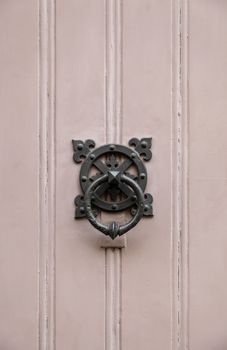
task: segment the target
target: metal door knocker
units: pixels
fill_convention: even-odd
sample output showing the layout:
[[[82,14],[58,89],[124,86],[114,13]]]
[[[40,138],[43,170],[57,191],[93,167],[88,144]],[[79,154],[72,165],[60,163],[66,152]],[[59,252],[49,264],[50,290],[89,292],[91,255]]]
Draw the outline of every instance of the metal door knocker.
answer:
[[[73,156],[75,163],[82,163],[80,173],[80,183],[83,195],[77,195],[74,201],[76,206],[75,215],[76,219],[87,217],[91,224],[100,231],[113,239],[124,234],[135,226],[143,216],[153,216],[153,210],[152,205],[153,199],[150,193],[144,193],[147,182],[147,172],[143,161],[148,161],[152,158],[151,147],[152,138],[143,138],[140,140],[136,138],[132,138],[129,143],[134,149],[122,145],[114,144],[107,144],[95,149],[95,143],[92,139],[84,142],[80,140],[72,140],[74,153]],[[118,212],[130,209],[131,218],[126,224],[120,224],[115,221],[105,224],[96,219],[100,210],[111,212]]]

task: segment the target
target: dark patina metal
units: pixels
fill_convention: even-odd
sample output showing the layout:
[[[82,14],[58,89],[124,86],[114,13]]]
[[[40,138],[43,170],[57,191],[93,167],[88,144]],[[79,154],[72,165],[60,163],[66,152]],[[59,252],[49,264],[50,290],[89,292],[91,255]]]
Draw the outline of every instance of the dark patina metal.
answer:
[[[84,195],[78,195],[74,201],[76,206],[75,219],[86,217],[99,230],[113,239],[117,236],[126,232],[136,225],[142,216],[153,216],[152,197],[149,193],[143,193],[146,187],[147,181],[147,172],[143,162],[150,160],[152,155],[150,150],[152,138],[144,138],[140,140],[133,138],[129,142],[129,146],[134,146],[134,150],[125,146],[116,144],[108,144],[95,149],[95,143],[92,139],[84,142],[80,140],[72,140],[74,153],[73,158],[76,163],[82,163],[80,173],[80,184]],[[133,218],[127,224],[119,225],[114,221],[108,225],[101,223],[95,218],[100,210],[111,212],[118,212],[129,208]]]

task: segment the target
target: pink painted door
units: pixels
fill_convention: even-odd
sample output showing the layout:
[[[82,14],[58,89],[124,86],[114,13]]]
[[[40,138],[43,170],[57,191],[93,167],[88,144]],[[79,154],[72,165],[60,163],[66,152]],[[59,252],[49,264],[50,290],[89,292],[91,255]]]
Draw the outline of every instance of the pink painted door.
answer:
[[[0,29],[1,121],[0,136],[1,148],[0,283],[0,350],[6,350],[211,350],[227,350],[227,230],[227,63],[227,2],[211,0],[64,0],[10,0],[0,2]],[[138,225],[123,236],[113,241],[98,231],[86,220],[74,220],[74,197],[80,193],[79,178],[80,167],[73,162],[72,139],[95,139],[97,147],[110,142],[126,145],[131,137],[153,137],[153,159],[146,164],[148,175],[147,191],[153,194],[154,218],[142,218]],[[111,219],[111,214],[102,214],[103,223]],[[128,220],[127,214],[123,213],[118,220]]]

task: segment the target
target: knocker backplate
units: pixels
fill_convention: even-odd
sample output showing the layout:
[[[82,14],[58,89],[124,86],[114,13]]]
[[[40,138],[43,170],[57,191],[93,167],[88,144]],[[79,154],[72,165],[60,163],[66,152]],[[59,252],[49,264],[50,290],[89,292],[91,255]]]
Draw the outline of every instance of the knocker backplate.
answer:
[[[97,215],[98,211],[102,210],[110,212],[117,212],[131,208],[131,215],[135,215],[137,206],[136,204],[137,198],[132,188],[122,181],[117,181],[118,176],[124,174],[136,182],[144,193],[147,181],[147,172],[143,160],[147,161],[151,159],[151,138],[144,138],[140,140],[133,138],[129,142],[129,146],[134,146],[134,149],[122,145],[114,144],[108,144],[94,149],[96,143],[92,140],[88,140],[84,142],[80,140],[73,140],[74,160],[77,163],[83,162],[80,172],[80,185],[84,194],[93,182],[98,180],[102,176],[108,174],[108,180],[95,189],[92,196],[92,205],[94,214]],[[75,198],[76,212],[75,218],[87,216],[84,209],[83,195],[79,195]],[[145,193],[144,198],[145,207],[144,208],[144,215],[149,216],[153,215],[152,203],[153,199],[149,193]],[[133,167],[134,171],[131,171]]]

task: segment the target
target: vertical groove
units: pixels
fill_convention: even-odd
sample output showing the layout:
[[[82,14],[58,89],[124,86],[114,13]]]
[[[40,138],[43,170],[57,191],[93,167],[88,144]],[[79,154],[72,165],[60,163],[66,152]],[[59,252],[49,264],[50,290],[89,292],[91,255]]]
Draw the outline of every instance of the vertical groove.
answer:
[[[121,0],[105,0],[106,12],[106,44],[105,57],[106,55],[105,64],[105,83],[106,87],[105,110],[106,119],[105,124],[106,124],[105,133],[106,142],[122,142],[122,4]]]
[[[189,231],[189,211],[188,194],[189,190],[188,177],[189,167],[188,142],[189,124],[188,101],[188,4],[187,0],[172,0],[172,137],[172,211],[172,301],[172,350],[185,350],[189,349],[188,319],[188,286],[189,288],[188,273],[189,266],[188,259]]]
[[[106,37],[105,60],[105,110],[105,134],[106,142],[122,143],[122,0],[105,0],[106,18]],[[121,310],[122,290],[121,275],[122,255],[121,248],[105,248],[105,269],[106,273],[105,288],[105,295],[106,299],[105,304],[105,350],[121,350]]]
[[[183,296],[184,300],[183,307],[183,346],[185,350],[189,350],[189,231],[189,217],[190,213],[189,206],[189,139],[190,122],[189,107],[189,41],[189,0],[185,0],[182,7],[183,23],[183,37],[182,60],[184,64],[184,69],[183,74],[184,76],[182,89],[184,98],[183,105],[183,113],[185,121],[183,127],[183,135],[184,139],[183,150],[183,199],[184,203],[182,216],[184,225],[183,226],[183,260],[182,258],[183,266]]]
[[[56,209],[56,0],[49,0],[50,35],[49,56],[50,83],[49,100],[50,105],[49,136],[49,296],[49,335],[48,350],[55,350],[55,307],[56,303],[55,300],[56,296],[55,291],[55,252],[56,212],[55,207]]]
[[[105,248],[105,255],[106,287],[106,315],[105,328],[106,326],[105,335],[105,350],[121,350],[121,287],[121,267],[122,261],[121,248]]]
[[[117,45],[116,54],[116,137],[115,135],[116,142],[122,143],[122,107],[123,103],[122,98],[122,88],[123,80],[122,76],[123,72],[122,73],[123,61],[123,35],[122,28],[123,24],[122,22],[123,18],[123,14],[122,12],[123,8],[121,0],[116,1],[116,41]]]
[[[55,137],[55,75],[55,52],[56,48],[55,29],[55,0],[39,0],[39,249],[38,284],[39,301],[38,312],[39,325],[38,338],[38,350],[54,350],[55,346],[55,187],[56,167],[55,146],[56,142]]]

